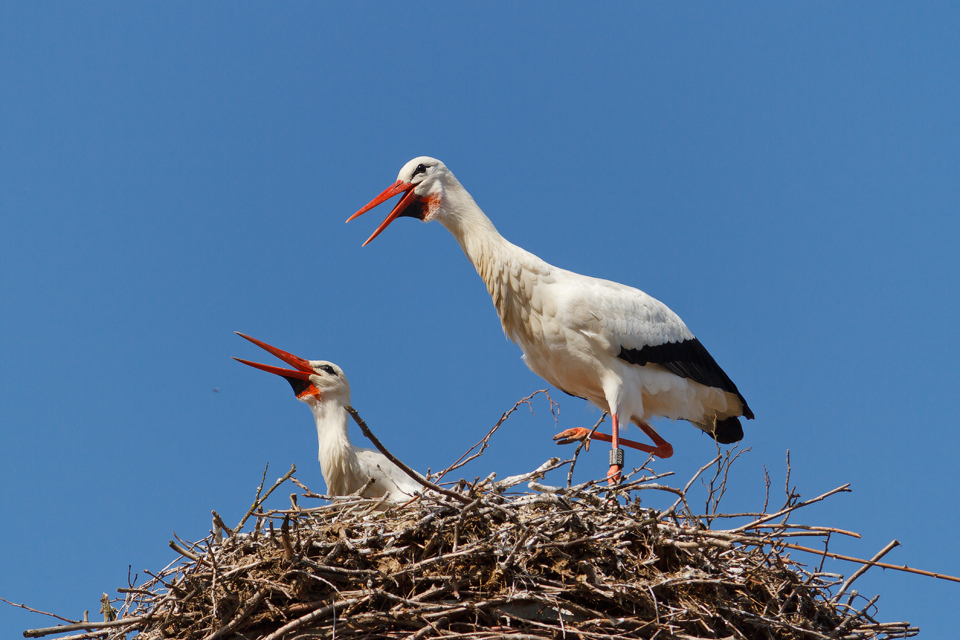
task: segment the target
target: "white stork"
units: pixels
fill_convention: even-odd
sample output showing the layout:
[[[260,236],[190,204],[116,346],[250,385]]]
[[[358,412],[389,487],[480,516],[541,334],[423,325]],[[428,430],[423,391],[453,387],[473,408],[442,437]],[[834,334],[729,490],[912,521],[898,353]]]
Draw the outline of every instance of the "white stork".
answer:
[[[313,412],[316,424],[319,446],[318,458],[329,495],[337,496],[348,495],[357,491],[372,478],[374,482],[363,493],[364,497],[375,498],[383,497],[392,502],[401,502],[411,499],[414,493],[424,489],[378,451],[353,446],[348,435],[348,407],[351,401],[350,386],[341,368],[330,362],[319,360],[309,361],[238,332],[240,336],[261,347],[295,368],[291,370],[258,363],[238,358],[233,359],[248,365],[283,377],[290,383],[298,399],[307,404]]]
[[[623,464],[622,443],[666,459],[674,450],[646,421],[657,416],[688,420],[723,444],[737,442],[744,436],[738,416],[755,417],[735,385],[677,315],[664,304],[636,288],[560,269],[504,239],[449,169],[435,158],[419,157],[408,162],[399,173],[397,181],[346,221],[352,220],[394,196],[404,195],[363,246],[370,242],[398,217],[406,216],[425,221],[438,220],[454,236],[486,285],[507,336],[522,348],[524,361],[534,372],[565,393],[587,399],[612,417],[610,481],[618,481]],[[632,422],[638,425],[655,443],[655,447],[619,439],[619,428]],[[587,438],[589,430],[577,427],[554,436],[562,444]]]

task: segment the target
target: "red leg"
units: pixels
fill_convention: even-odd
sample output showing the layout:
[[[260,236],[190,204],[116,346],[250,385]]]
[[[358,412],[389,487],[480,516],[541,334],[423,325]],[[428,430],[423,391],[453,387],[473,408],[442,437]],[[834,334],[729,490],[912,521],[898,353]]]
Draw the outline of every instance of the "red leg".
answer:
[[[661,459],[665,459],[671,457],[673,454],[673,447],[658,434],[654,429],[644,422],[639,422],[639,426],[654,442],[658,446],[649,452]]]
[[[652,446],[623,438],[619,438],[619,445],[633,448],[644,452],[653,454],[662,459],[668,458],[673,455],[673,449],[671,445],[660,437],[652,428],[641,422],[641,429],[653,439],[657,446]],[[577,441],[587,441],[587,450],[589,450],[589,438],[612,443],[612,437],[599,431],[590,436],[590,429],[582,428],[572,428],[558,434],[552,438],[559,444],[567,444]]]

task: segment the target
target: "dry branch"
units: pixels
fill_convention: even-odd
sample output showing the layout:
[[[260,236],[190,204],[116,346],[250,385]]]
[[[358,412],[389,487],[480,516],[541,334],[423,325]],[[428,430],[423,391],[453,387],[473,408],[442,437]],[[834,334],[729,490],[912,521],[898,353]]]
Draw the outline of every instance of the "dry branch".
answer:
[[[443,488],[425,479],[397,458],[388,450],[382,444],[371,431],[355,409],[351,406],[347,406],[346,409],[350,414],[363,433],[376,447],[380,452],[411,478],[426,488],[435,491],[439,494],[447,496],[466,504],[470,502],[470,498]]]
[[[257,490],[257,494],[253,504],[243,517],[236,527],[234,528],[234,532],[239,532],[242,528],[248,518],[258,509],[274,490],[293,475],[296,470],[295,465],[291,465],[290,469],[285,475],[278,479],[270,489],[261,497],[260,495],[266,475],[267,469],[265,466],[263,477],[260,485]]]
[[[860,564],[868,566],[876,566],[882,568],[895,570],[908,573],[912,573],[929,577],[960,583],[960,577],[957,577],[930,571],[913,568],[905,565],[896,565],[838,554],[831,552],[826,552],[813,549],[794,544],[784,543],[783,547],[807,552],[819,555],[825,555],[832,558]]]

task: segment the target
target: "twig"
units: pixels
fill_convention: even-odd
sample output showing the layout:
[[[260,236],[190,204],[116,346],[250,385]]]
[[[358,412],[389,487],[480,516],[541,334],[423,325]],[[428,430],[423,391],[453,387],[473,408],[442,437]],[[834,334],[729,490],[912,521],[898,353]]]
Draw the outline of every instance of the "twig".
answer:
[[[103,629],[131,626],[149,620],[151,615],[128,618],[107,622],[83,622],[53,627],[28,630],[23,632],[24,637],[42,637],[48,635],[72,631]]]
[[[733,532],[737,532],[752,528],[795,510],[820,501],[834,494],[842,492],[849,492],[850,483],[847,483],[815,498],[788,506],[775,513],[767,515],[758,519],[753,522],[731,530]]]
[[[232,536],[235,532],[224,523],[220,515],[214,510],[212,510],[213,519],[215,524],[227,533],[228,536]]]
[[[679,498],[674,504],[661,514],[660,519],[664,519],[674,513],[678,505],[683,502],[687,508],[688,514],[692,514],[689,505],[686,504],[686,493],[699,476],[711,466],[719,461],[721,457],[720,454],[713,459],[698,470],[688,482],[684,488],[678,492]]]
[[[786,452],[786,466],[787,468],[785,478],[785,489],[786,499],[785,506],[789,505],[794,496],[794,491],[790,489],[790,477],[792,471],[789,448]]]
[[[556,403],[551,398],[547,389],[541,389],[517,401],[511,409],[503,413],[499,420],[488,432],[483,438],[471,447],[463,454],[451,465],[442,471],[438,472],[433,480],[434,482],[438,482],[448,473],[454,470],[461,468],[473,460],[481,456],[489,446],[489,440],[503,424],[521,405],[526,404],[533,414],[533,409],[531,400],[537,395],[542,393],[546,396],[550,403],[551,411],[553,414],[553,408]],[[478,446],[480,449],[477,453],[470,455]]]
[[[369,600],[369,595],[365,598],[354,598],[343,600],[336,602],[314,611],[288,623],[273,633],[263,638],[262,640],[278,640],[286,635],[290,632],[300,628],[313,621],[322,618],[331,613],[335,613],[337,608],[345,608],[359,603],[363,600]]]
[[[172,540],[168,543],[171,549],[172,549],[181,555],[191,560],[195,561],[200,561],[201,557],[185,549]]]
[[[894,548],[900,545],[899,541],[894,539],[871,559],[869,563],[862,566],[849,578],[844,583],[833,598],[836,602],[852,584],[852,583],[867,571],[873,564],[878,561]]]
[[[95,638],[103,638],[111,633],[111,630],[104,629],[104,630],[93,631],[86,633],[59,637],[55,640],[91,640]],[[118,635],[114,634],[114,638],[120,637],[121,639],[124,638],[124,634],[121,630]]]
[[[839,637],[855,620],[865,615],[867,610],[874,605],[879,598],[879,596],[875,596],[873,599],[869,600],[865,606],[859,611],[854,610],[844,618],[834,631],[832,635],[835,637]]]
[[[289,515],[285,515],[281,527],[281,539],[284,552],[284,556],[287,561],[292,561],[294,554],[294,552],[289,533]]]
[[[322,494],[317,494],[313,492],[300,481],[296,478],[291,478],[291,481],[303,490],[304,492],[303,496],[309,498],[323,498]]]
[[[859,539],[862,538],[861,534],[854,532],[832,527],[801,525],[795,525],[765,524],[752,527],[757,529],[770,528],[781,530],[790,529],[795,529],[826,533],[835,533]]]
[[[901,566],[869,560],[813,549],[790,543],[782,543],[783,547],[807,552],[819,555],[823,554],[836,559],[905,572],[917,574],[944,580],[956,582],[960,583],[960,577],[956,577],[948,575],[909,567],[905,565]]]
[[[831,538],[831,534],[828,532],[824,541],[824,553],[821,557],[820,563],[817,568],[817,574],[822,573],[826,560],[828,556],[826,554],[829,550],[829,546]],[[813,577],[811,575],[811,580]]]
[[[257,491],[257,496],[253,504],[243,517],[238,525],[234,528],[234,532],[239,532],[247,520],[260,505],[269,497],[272,492],[295,473],[296,469],[293,463],[290,469],[283,477],[280,477],[261,499],[260,494],[263,484],[263,480]],[[264,473],[264,480],[266,473],[266,467]]]
[[[708,495],[705,508],[705,512],[711,515],[705,518],[708,529],[716,516],[719,504],[726,492],[728,476],[729,472],[733,465],[742,454],[749,452],[752,448],[739,449],[739,445],[735,445],[734,448],[726,451],[722,462],[718,462],[717,472],[710,482]],[[715,487],[715,483],[721,472],[723,476],[721,481],[719,487]],[[731,457],[731,455],[735,450],[735,454]],[[719,451],[719,443],[717,445]]]
[[[406,465],[385,448],[372,432],[360,416],[356,409],[351,406],[344,407],[359,427],[363,433],[376,447],[385,457],[399,467],[407,475],[421,485],[440,494],[454,499],[464,504],[469,504],[473,499],[443,488],[425,479]]]
[[[17,604],[0,597],[0,600],[14,607],[21,608],[31,612],[53,617],[71,624],[79,624],[79,621],[65,618],[56,614],[46,612],[29,607],[24,604]]]
[[[764,464],[763,468],[764,472],[765,490],[765,495],[764,504],[762,510],[763,513],[766,513],[769,501],[771,482],[770,475]]]
[[[508,477],[493,484],[494,490],[499,492],[504,490],[543,476],[546,473],[560,467],[568,461],[562,461],[558,458],[554,457],[545,462],[532,472]]]
[[[567,480],[567,488],[571,486],[575,466],[579,456],[584,447],[589,447],[590,440],[599,427],[604,421],[608,414],[607,412],[603,412],[600,417],[591,430],[587,437],[579,442],[575,450],[571,461],[571,465],[568,471]]]

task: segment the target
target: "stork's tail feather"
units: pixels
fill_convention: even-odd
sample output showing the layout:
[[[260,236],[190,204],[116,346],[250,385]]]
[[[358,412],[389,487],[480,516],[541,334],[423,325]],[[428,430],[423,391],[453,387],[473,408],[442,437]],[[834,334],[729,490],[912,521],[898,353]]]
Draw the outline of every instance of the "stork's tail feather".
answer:
[[[721,444],[730,444],[741,441],[744,435],[740,420],[736,417],[730,417],[725,419],[717,421],[714,430],[714,436],[717,442]]]

